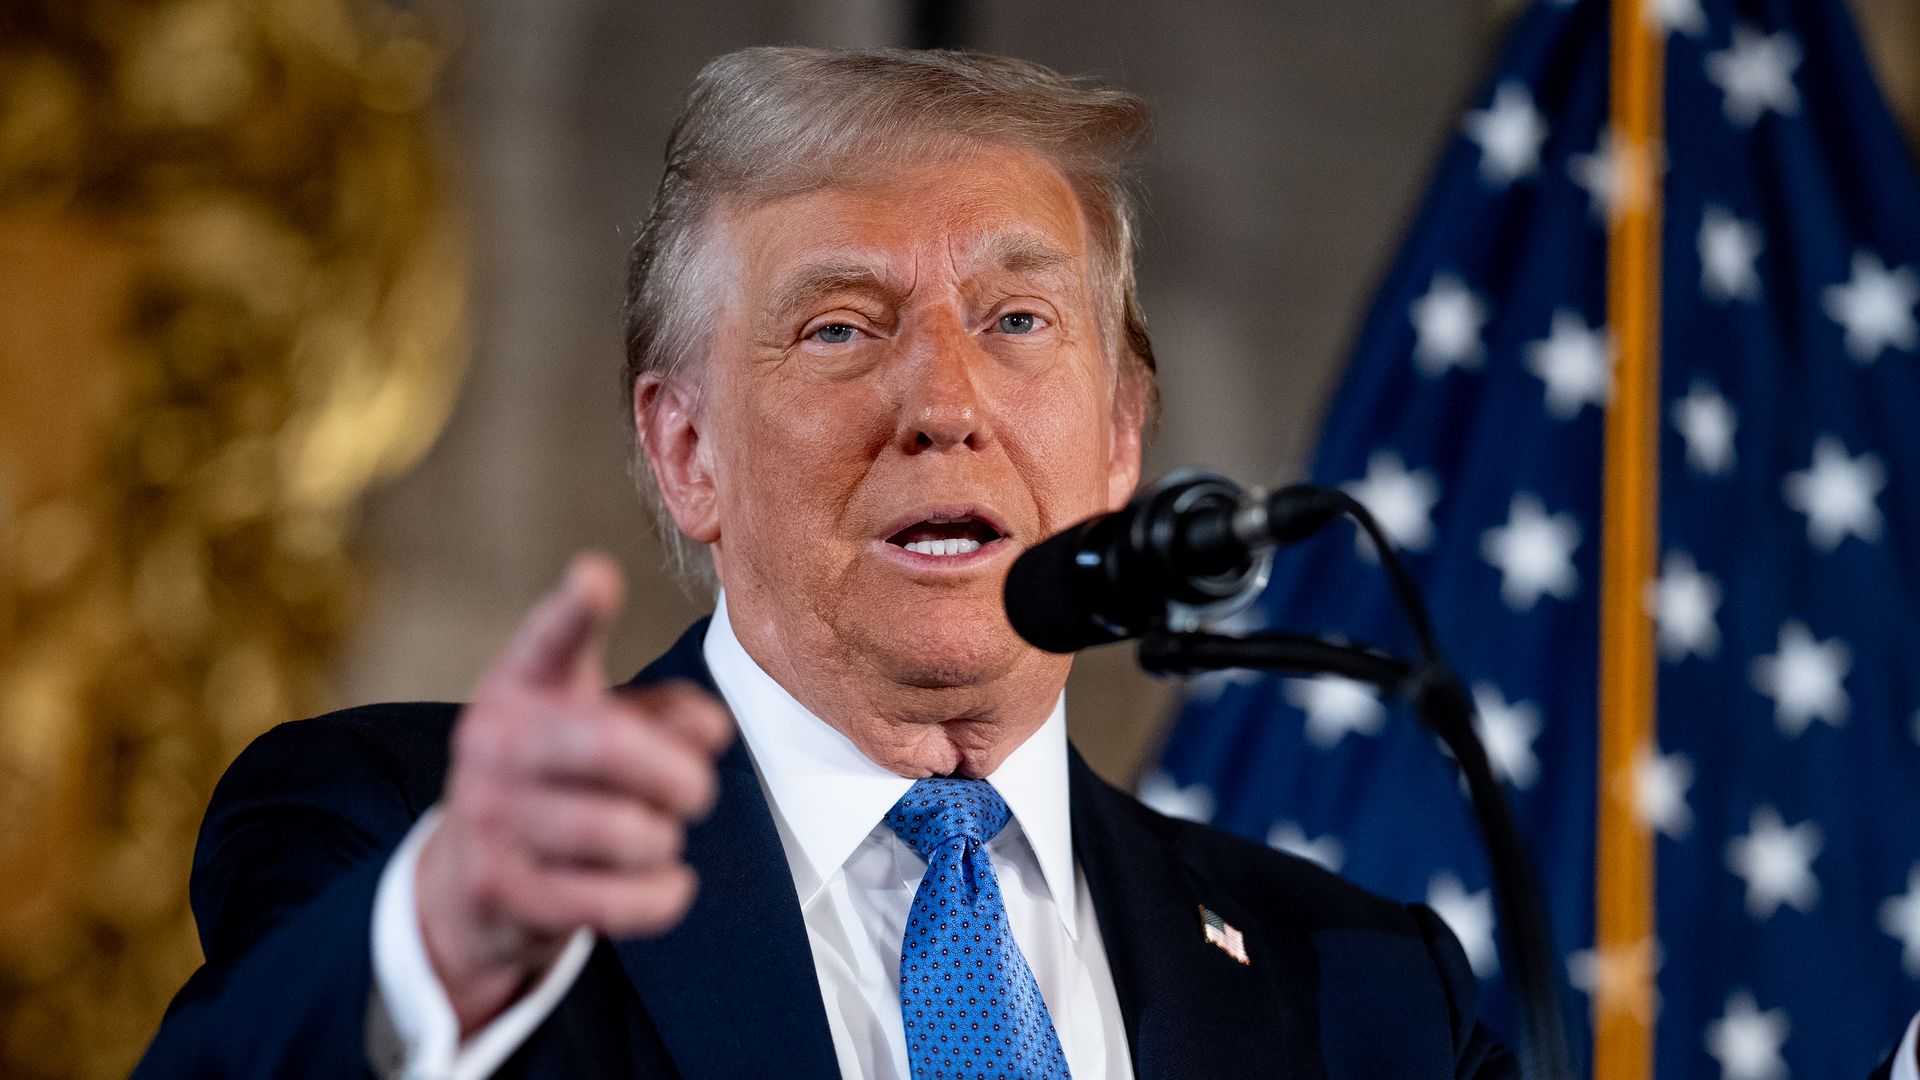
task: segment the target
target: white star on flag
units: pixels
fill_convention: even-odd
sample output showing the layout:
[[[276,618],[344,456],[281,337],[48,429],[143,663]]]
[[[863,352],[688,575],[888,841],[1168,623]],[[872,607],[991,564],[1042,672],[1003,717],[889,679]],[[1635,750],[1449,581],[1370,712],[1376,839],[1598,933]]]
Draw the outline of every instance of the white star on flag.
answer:
[[[1338,840],[1331,835],[1309,839],[1299,824],[1290,820],[1276,823],[1270,828],[1267,839],[1268,846],[1316,863],[1331,872],[1338,873],[1344,861],[1344,848]]]
[[[1708,54],[1705,59],[1706,75],[1724,92],[1724,111],[1729,121],[1743,128],[1752,128],[1768,109],[1786,116],[1798,112],[1799,96],[1792,75],[1802,60],[1802,50],[1793,36],[1783,31],[1766,35],[1745,22],[1733,26],[1731,43],[1728,49]]]
[[[1591,998],[1594,1012],[1601,1017],[1627,1011],[1642,1024],[1650,1025],[1656,1019],[1662,1004],[1656,977],[1664,962],[1664,952],[1658,941],[1647,937],[1629,945],[1577,950],[1567,956],[1568,983]],[[1638,990],[1644,984],[1651,992],[1643,999]]]
[[[1155,770],[1142,778],[1136,796],[1142,803],[1166,816],[1203,823],[1210,822],[1214,811],[1214,795],[1204,784],[1198,783],[1182,787],[1168,774],[1161,770]]]
[[[1476,682],[1472,690],[1476,711],[1474,727],[1485,749],[1494,774],[1522,790],[1530,789],[1539,774],[1539,762],[1532,745],[1542,729],[1537,707],[1525,701],[1508,703],[1497,686],[1486,682]]]
[[[1489,318],[1485,303],[1454,274],[1436,273],[1427,292],[1410,304],[1409,315],[1418,335],[1412,356],[1422,373],[1437,379],[1453,368],[1476,369],[1483,363],[1485,349],[1480,332]]]
[[[1889,347],[1913,353],[1920,344],[1920,321],[1916,321],[1915,308],[1920,302],[1920,277],[1910,265],[1889,270],[1879,254],[1866,250],[1857,250],[1852,257],[1850,278],[1846,283],[1829,286],[1823,291],[1823,303],[1827,314],[1844,328],[1846,350],[1860,364],[1872,363]]]
[[[1643,17],[1649,25],[1662,26],[1670,32],[1678,32],[1690,38],[1697,38],[1707,30],[1707,22],[1699,0],[1652,0],[1641,8]]]
[[[1399,455],[1389,450],[1376,450],[1369,457],[1366,475],[1362,479],[1342,485],[1341,490],[1365,506],[1398,549],[1423,552],[1431,543],[1434,533],[1431,513],[1439,498],[1438,483],[1427,469],[1408,471]],[[1365,533],[1356,531],[1356,545],[1363,554],[1373,555],[1372,543]]]
[[[1570,600],[1578,590],[1578,576],[1571,558],[1580,541],[1581,530],[1572,515],[1547,513],[1537,496],[1522,492],[1512,498],[1508,522],[1482,534],[1482,556],[1502,573],[1502,594],[1509,607],[1520,612],[1531,610],[1543,594]]]
[[[1256,684],[1262,677],[1262,673],[1256,670],[1243,668],[1223,668],[1204,672],[1187,678],[1183,686],[1185,701],[1191,704],[1211,703],[1219,700],[1229,688]]]
[[[1332,749],[1348,733],[1371,736],[1379,734],[1385,719],[1385,709],[1376,691],[1368,684],[1336,675],[1321,675],[1287,680],[1283,692],[1286,700],[1306,713],[1306,737],[1319,749]]]
[[[1708,298],[1717,302],[1758,300],[1761,290],[1761,279],[1754,265],[1763,248],[1762,233],[1757,224],[1737,218],[1721,206],[1710,205],[1705,208],[1696,243],[1701,266],[1701,289]]]
[[[1790,507],[1807,515],[1809,540],[1820,551],[1834,551],[1849,534],[1869,543],[1879,540],[1883,521],[1875,501],[1886,483],[1886,469],[1877,456],[1865,452],[1857,458],[1849,456],[1842,441],[1828,434],[1815,441],[1811,466],[1806,470],[1789,474],[1783,479],[1783,497]]]
[[[1685,796],[1694,778],[1694,768],[1685,754],[1678,752],[1665,756],[1650,747],[1637,753],[1632,775],[1632,801],[1637,818],[1645,825],[1675,840],[1683,839],[1691,829],[1692,815]]]
[[[1570,156],[1568,167],[1571,179],[1586,191],[1590,200],[1590,212],[1594,220],[1604,223],[1616,215],[1618,208],[1615,204],[1619,201],[1618,168],[1618,155],[1619,141],[1609,127],[1601,133],[1598,143],[1592,152]]]
[[[1694,655],[1709,659],[1717,653],[1720,637],[1716,619],[1722,596],[1721,587],[1713,577],[1698,570],[1687,552],[1673,551],[1664,556],[1660,577],[1650,588],[1652,606],[1656,619],[1662,657],[1673,663]]]
[[[1721,1080],[1786,1080],[1790,1073],[1781,1053],[1789,1032],[1789,1018],[1784,1009],[1759,1010],[1751,993],[1740,991],[1730,995],[1722,1016],[1709,1024],[1704,1039],[1708,1053],[1719,1062],[1722,1072]]]
[[[1841,639],[1817,641],[1804,623],[1790,619],[1780,628],[1776,654],[1754,658],[1751,667],[1752,681],[1757,690],[1774,700],[1776,724],[1785,737],[1796,738],[1805,732],[1815,718],[1833,727],[1843,726],[1850,709],[1850,698],[1844,687],[1844,678],[1851,667],[1851,651]]]
[[[1695,378],[1687,395],[1671,406],[1670,415],[1672,422],[1686,444],[1687,459],[1690,469],[1701,475],[1720,475],[1730,471],[1734,461],[1734,435],[1737,428],[1737,417],[1730,403],[1707,381]]]
[[[1526,363],[1529,370],[1544,382],[1547,411],[1559,420],[1571,420],[1587,405],[1604,406],[1610,396],[1613,359],[1609,337],[1603,328],[1590,327],[1578,313],[1561,308],[1553,314],[1549,336],[1527,345]]]
[[[1568,164],[1569,177],[1589,195],[1591,217],[1598,223],[1605,224],[1630,210],[1645,206],[1651,193],[1654,165],[1645,147],[1629,143],[1610,127],[1602,131],[1592,152],[1570,156]]]
[[[1490,889],[1469,893],[1453,872],[1441,871],[1430,880],[1425,902],[1443,921],[1459,941],[1475,974],[1481,978],[1488,978],[1499,970],[1498,953],[1494,938],[1495,921]]]
[[[1886,899],[1879,908],[1879,925],[1888,934],[1902,943],[1902,962],[1907,975],[1920,980],[1920,863],[1910,869],[1906,893]]]
[[[1536,171],[1540,161],[1540,152],[1548,133],[1546,123],[1524,83],[1511,80],[1501,83],[1495,90],[1492,102],[1487,108],[1469,113],[1463,122],[1463,131],[1481,150],[1480,174],[1484,182],[1496,188],[1502,188]]]
[[[1772,917],[1783,903],[1803,913],[1812,911],[1819,898],[1819,884],[1810,866],[1823,847],[1821,831],[1809,820],[1790,827],[1785,825],[1775,809],[1765,805],[1752,812],[1749,833],[1729,840],[1725,854],[1728,868],[1745,882],[1747,910],[1757,922]]]

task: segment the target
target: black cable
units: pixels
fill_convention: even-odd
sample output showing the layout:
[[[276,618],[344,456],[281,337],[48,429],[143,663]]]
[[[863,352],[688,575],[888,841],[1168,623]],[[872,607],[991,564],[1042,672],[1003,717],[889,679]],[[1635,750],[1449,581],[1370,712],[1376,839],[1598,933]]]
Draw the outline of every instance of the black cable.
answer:
[[[1421,660],[1429,664],[1442,662],[1442,658],[1426,607],[1418,589],[1397,553],[1391,540],[1365,505],[1345,492],[1329,488],[1322,489],[1367,536],[1380,560],[1401,611],[1415,634]]]
[[[1524,1077],[1572,1078],[1563,1011],[1560,1006],[1557,954],[1537,879],[1501,785],[1493,773],[1483,745],[1472,727],[1474,706],[1468,693],[1452,670],[1431,665],[1417,674],[1410,687],[1415,696],[1416,712],[1447,745],[1462,772],[1489,854],[1489,867],[1496,904],[1503,915],[1502,930],[1520,1014],[1518,1054]]]
[[[1417,639],[1420,661],[1415,665],[1365,646],[1338,643],[1272,630],[1239,637],[1200,633],[1159,633],[1141,639],[1138,658],[1144,670],[1169,675],[1232,667],[1335,674],[1366,682],[1411,703],[1422,722],[1446,744],[1462,773],[1487,850],[1495,900],[1502,915],[1501,936],[1521,1015],[1517,1050],[1523,1075],[1538,1080],[1571,1080],[1572,1075],[1557,973],[1557,956],[1538,882],[1510,807],[1473,725],[1474,707],[1471,696],[1443,658],[1425,603],[1385,532],[1364,505],[1344,492],[1302,486],[1274,493],[1267,502],[1272,517],[1283,505],[1323,499],[1337,505],[1372,541],[1400,609]]]
[[[1572,1077],[1558,987],[1557,956],[1537,879],[1503,789],[1491,769],[1485,749],[1473,725],[1474,705],[1471,697],[1441,653],[1424,600],[1374,515],[1360,501],[1340,492],[1341,507],[1371,539],[1402,612],[1417,637],[1423,660],[1414,680],[1400,689],[1413,701],[1417,715],[1448,747],[1462,771],[1489,854],[1490,877],[1499,909],[1520,1010],[1519,1052],[1523,1075],[1540,1078]]]

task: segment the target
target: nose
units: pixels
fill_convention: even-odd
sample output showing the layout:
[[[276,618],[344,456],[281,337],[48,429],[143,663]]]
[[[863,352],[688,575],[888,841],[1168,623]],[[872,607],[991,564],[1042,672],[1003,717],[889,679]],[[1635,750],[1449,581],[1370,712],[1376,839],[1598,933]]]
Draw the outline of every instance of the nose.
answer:
[[[992,437],[979,382],[981,363],[986,358],[976,342],[956,324],[930,333],[907,358],[899,435],[902,451],[909,453],[983,448]]]

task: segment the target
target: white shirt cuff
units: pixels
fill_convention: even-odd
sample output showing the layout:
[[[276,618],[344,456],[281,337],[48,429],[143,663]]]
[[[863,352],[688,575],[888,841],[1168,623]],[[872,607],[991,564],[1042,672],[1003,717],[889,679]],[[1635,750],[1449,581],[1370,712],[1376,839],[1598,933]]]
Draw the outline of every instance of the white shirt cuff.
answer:
[[[420,852],[441,817],[436,805],[413,826],[384,869],[375,894],[372,923],[373,965],[376,985],[369,1004],[366,1053],[376,1074],[396,1080],[480,1080],[492,1074],[541,1024],[571,988],[592,952],[594,936],[587,928],[576,931],[543,979],[531,990],[462,1044],[459,1039],[458,1022],[448,997],[431,966],[416,912],[414,880]]]
[[[1920,1037],[1920,1015],[1911,1021],[1894,1059],[1889,1080],[1920,1080],[1920,1065],[1916,1061],[1916,1044]]]

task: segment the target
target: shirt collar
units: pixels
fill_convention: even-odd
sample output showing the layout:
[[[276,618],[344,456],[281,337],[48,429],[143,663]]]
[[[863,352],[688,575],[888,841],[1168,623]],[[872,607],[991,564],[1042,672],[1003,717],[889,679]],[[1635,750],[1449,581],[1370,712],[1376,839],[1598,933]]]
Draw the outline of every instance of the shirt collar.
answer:
[[[748,654],[733,631],[722,592],[703,642],[703,654],[718,689],[732,712],[771,807],[803,908],[808,905],[913,783],[868,759],[849,739],[801,705]],[[1034,854],[1069,937],[1078,938],[1077,902],[1069,807],[1064,693],[1042,726],[1010,754],[987,780],[1005,800]]]

